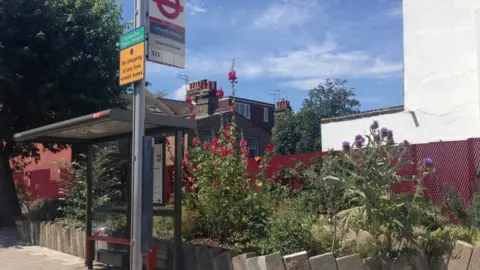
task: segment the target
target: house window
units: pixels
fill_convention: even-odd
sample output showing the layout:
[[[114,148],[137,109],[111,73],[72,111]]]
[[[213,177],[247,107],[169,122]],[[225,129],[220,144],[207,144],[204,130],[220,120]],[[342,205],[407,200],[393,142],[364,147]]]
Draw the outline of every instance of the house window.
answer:
[[[263,120],[264,122],[268,122],[268,108],[266,107],[264,107],[263,116]]]
[[[235,108],[236,112],[237,112],[242,115],[248,119],[250,119],[250,106],[249,104],[239,103],[235,103]]]
[[[254,157],[258,156],[258,139],[256,138],[248,138],[247,141],[248,146],[251,158]]]
[[[210,142],[212,138],[211,134],[205,133],[206,134],[202,134],[200,139],[201,139],[202,142]]]

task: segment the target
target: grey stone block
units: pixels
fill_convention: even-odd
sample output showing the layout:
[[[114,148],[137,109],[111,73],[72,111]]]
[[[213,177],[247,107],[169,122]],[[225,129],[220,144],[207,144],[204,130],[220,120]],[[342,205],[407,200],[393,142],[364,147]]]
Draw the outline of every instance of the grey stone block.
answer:
[[[213,270],[234,270],[231,256],[229,252],[224,252],[220,254],[213,258],[212,263],[213,261]]]
[[[246,253],[239,255],[232,258],[232,262],[233,268],[235,270],[248,270],[247,261],[248,258],[251,258],[255,256],[255,253]]]
[[[188,243],[184,243],[182,244],[183,256],[184,266],[185,270],[198,270],[197,265],[196,257],[193,245]]]
[[[41,222],[40,225],[40,229],[39,244],[41,247],[45,247],[46,245],[45,246],[46,234],[46,224],[48,223],[44,222]]]
[[[337,264],[334,255],[331,253],[324,253],[326,254],[319,255],[312,257],[309,259],[311,268],[313,270],[337,270]]]
[[[56,246],[56,250],[60,252],[63,252],[62,237],[62,227],[57,224],[55,224],[56,230],[56,241],[57,245]]]
[[[197,263],[198,269],[212,269],[213,267],[213,263],[212,261],[213,257],[213,253],[208,247],[201,245],[194,247],[195,255]]]
[[[251,258],[247,259],[247,265],[249,270],[285,270],[285,266],[280,252],[276,252],[268,255],[256,257]]]
[[[455,245],[452,251],[448,264],[448,270],[467,270],[473,250],[473,246],[470,244],[466,242],[460,241],[456,241]]]
[[[378,259],[375,257],[369,257],[371,258],[367,258],[363,259],[363,262],[365,270],[380,270],[380,267]]]
[[[50,228],[51,236],[51,244],[50,249],[57,250],[57,228],[56,224],[52,223]]]
[[[63,228],[62,234],[63,238],[64,252],[68,254],[73,255],[71,242],[70,233],[70,228],[66,227],[67,228]]]
[[[263,268],[260,268],[260,257],[250,257],[252,258],[247,258],[247,265],[246,270],[259,270]]]
[[[77,256],[78,258],[78,252],[76,240],[76,232],[74,227],[71,227],[69,231],[70,233],[69,238],[70,236],[71,246],[71,251],[73,256]]]
[[[77,245],[76,250],[77,248],[77,256],[81,258],[85,258],[85,232],[82,228],[78,228],[76,229],[75,230],[75,234],[76,238],[75,241]]]
[[[351,255],[339,258],[336,259],[338,270],[364,270],[363,263],[361,256],[358,254],[353,254],[355,255]]]
[[[45,234],[44,247],[50,248],[51,244],[51,226],[50,222],[47,222],[45,225]]]
[[[306,251],[301,251],[303,252],[300,252],[284,256],[284,262],[286,270],[311,270],[309,259],[308,255]]]
[[[474,246],[471,258],[469,263],[468,270],[475,270],[480,269],[480,242],[479,244],[478,242],[474,244]]]
[[[428,261],[427,257],[423,251],[420,251],[418,252],[412,256],[412,266],[413,266],[415,270],[430,270],[429,262]],[[480,268],[476,268],[479,269],[480,269]]]
[[[448,258],[446,257],[435,257],[431,259],[430,268],[430,269],[435,270],[448,270],[448,265],[447,267],[448,262]]]

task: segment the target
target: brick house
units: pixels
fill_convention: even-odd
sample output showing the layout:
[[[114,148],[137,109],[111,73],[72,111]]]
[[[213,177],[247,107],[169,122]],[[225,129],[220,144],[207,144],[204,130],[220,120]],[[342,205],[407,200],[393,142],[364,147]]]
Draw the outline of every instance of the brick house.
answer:
[[[190,146],[195,133],[197,133],[201,141],[208,141],[217,135],[223,119],[223,125],[230,124],[234,112],[236,116],[237,130],[243,135],[248,144],[250,151],[252,157],[263,155],[265,146],[270,142],[272,129],[274,124],[274,112],[275,108],[274,104],[267,103],[243,98],[227,96],[217,99],[217,83],[214,81],[203,80],[190,83],[188,88],[187,95],[192,101],[198,125],[196,130],[187,135]],[[151,100],[151,103],[157,102],[161,111],[169,115],[176,115],[180,117],[189,117],[190,112],[188,102],[159,98],[155,100]],[[233,113],[230,108],[235,101],[235,109]]]
[[[208,141],[217,135],[223,119],[223,125],[230,124],[233,112],[230,109],[235,101],[235,110],[237,129],[244,137],[248,144],[252,158],[253,156],[263,156],[265,146],[270,143],[271,137],[271,133],[274,123],[275,104],[272,104],[243,98],[227,96],[217,99],[217,83],[214,81],[203,80],[190,83],[188,88],[187,95],[192,101],[197,121],[197,130],[190,132],[187,136],[189,144],[187,146],[191,145],[193,137],[198,134],[200,141]],[[181,117],[190,117],[189,103],[183,101],[173,100],[155,96],[149,92],[146,96],[146,111],[150,113],[156,113]],[[132,102],[132,96],[128,94],[127,100]],[[169,144],[173,154],[173,143]],[[173,142],[173,138],[168,139]]]

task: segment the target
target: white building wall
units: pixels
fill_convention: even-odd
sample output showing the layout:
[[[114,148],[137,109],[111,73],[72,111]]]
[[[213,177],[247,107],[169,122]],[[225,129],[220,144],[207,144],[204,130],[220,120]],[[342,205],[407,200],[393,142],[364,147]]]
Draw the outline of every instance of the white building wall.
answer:
[[[404,100],[405,112],[368,118],[347,121],[322,124],[322,141],[324,149],[341,147],[341,143],[345,138],[349,140],[355,135],[367,130],[369,124],[374,118],[386,126],[396,131],[396,138],[403,137],[413,143],[419,143],[437,141],[461,140],[473,137],[480,137],[480,5],[480,0],[403,0],[404,40]],[[418,127],[413,121],[411,111],[415,114],[418,121]]]

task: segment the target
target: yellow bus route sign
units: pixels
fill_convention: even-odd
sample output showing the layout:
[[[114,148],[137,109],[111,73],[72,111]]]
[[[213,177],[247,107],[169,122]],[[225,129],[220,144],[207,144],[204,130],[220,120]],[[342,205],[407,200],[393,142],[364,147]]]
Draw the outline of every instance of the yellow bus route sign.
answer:
[[[143,34],[143,38],[137,41],[134,45],[127,47],[125,46],[121,46],[120,56],[120,86],[133,83],[133,82],[141,80],[145,78],[145,40]],[[126,34],[125,36],[135,32],[141,32],[138,30],[144,30],[141,28]],[[121,39],[121,45],[124,43]]]

